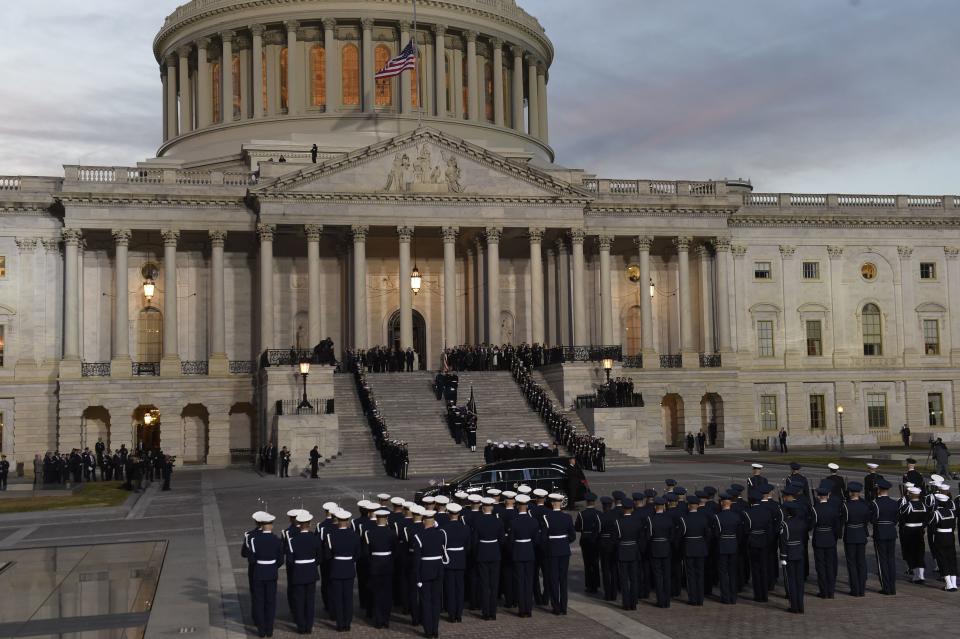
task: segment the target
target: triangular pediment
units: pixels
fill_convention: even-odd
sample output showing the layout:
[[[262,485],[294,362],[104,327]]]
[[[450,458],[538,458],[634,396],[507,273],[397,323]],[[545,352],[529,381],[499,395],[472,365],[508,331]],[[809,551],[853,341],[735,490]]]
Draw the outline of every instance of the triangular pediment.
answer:
[[[401,197],[481,197],[577,200],[588,200],[589,195],[536,169],[518,164],[478,146],[429,128],[423,128],[353,152],[344,157],[282,176],[253,190],[253,194],[267,197],[274,195],[289,197],[298,194],[389,194]]]

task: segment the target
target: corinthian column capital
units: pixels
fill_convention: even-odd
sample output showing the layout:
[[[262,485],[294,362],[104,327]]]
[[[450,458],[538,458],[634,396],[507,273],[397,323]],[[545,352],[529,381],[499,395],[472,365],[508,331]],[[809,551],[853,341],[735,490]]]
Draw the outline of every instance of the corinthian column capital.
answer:
[[[165,247],[171,246],[176,247],[180,234],[179,230],[171,229],[161,231],[161,236]]]
[[[127,229],[114,229],[111,233],[114,241],[116,245],[127,246],[132,235],[131,231]]]

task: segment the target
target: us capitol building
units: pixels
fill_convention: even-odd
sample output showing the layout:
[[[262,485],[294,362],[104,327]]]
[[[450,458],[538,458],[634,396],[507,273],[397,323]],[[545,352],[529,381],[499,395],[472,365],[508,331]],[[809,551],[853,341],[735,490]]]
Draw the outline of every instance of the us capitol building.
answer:
[[[720,445],[737,449],[786,428],[795,445],[836,443],[840,406],[846,444],[867,445],[896,441],[901,425],[955,441],[960,365],[960,196],[762,193],[746,180],[611,179],[569,166],[576,158],[556,158],[550,143],[548,91],[554,48],[538,21],[510,0],[419,0],[416,26],[410,0],[192,0],[167,17],[154,42],[163,106],[163,139],[156,156],[132,166],[65,166],[62,176],[0,176],[0,446],[11,461],[26,463],[46,450],[153,442],[188,462],[227,463],[232,449],[250,449],[275,436],[281,405],[300,398],[302,378],[282,360],[291,347],[307,349],[329,336],[337,350],[395,344],[415,348],[424,367],[437,369],[444,347],[463,344],[619,345],[623,352],[611,374],[632,377],[647,403],[635,428],[610,433],[610,445],[664,447],[717,422]],[[605,377],[597,361],[556,365],[545,374],[567,407]],[[376,80],[374,74],[412,38],[418,43],[419,65],[396,79]],[[309,376],[310,397],[334,397],[332,371],[315,365]],[[335,425],[305,426],[296,446],[307,450],[317,436],[336,452]],[[423,275],[419,291],[410,290],[413,269]]]

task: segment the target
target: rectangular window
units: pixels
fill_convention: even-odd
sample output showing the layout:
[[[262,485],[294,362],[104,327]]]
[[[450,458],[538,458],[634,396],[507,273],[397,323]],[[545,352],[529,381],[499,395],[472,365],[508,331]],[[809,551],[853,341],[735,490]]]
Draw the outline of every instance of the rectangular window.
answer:
[[[812,261],[808,262],[806,261],[802,263],[802,276],[804,280],[820,280],[820,266],[819,262]]]
[[[0,279],[5,279],[7,274],[6,271],[6,257],[1,255],[0,256]]]
[[[762,280],[767,280],[772,279],[771,262],[755,262],[754,268],[755,270],[755,279]]]
[[[943,406],[943,397],[941,393],[929,393],[927,397],[928,401],[928,405],[929,425],[933,427],[941,427],[944,425]]]
[[[822,356],[822,329],[820,320],[807,320],[806,326],[807,356]]]
[[[4,431],[4,413],[0,411],[0,453],[4,452],[3,451]]]
[[[866,397],[867,402],[867,415],[869,428],[887,428],[887,402],[885,393],[868,393]]]
[[[3,367],[4,363],[5,347],[5,335],[4,331],[6,326],[0,325],[0,367]]]
[[[767,320],[757,321],[758,357],[774,357],[773,322]]]
[[[766,431],[775,431],[778,429],[777,410],[777,395],[762,395],[760,398],[760,416],[762,429]]]
[[[863,315],[863,352],[865,356],[879,356],[883,355],[882,340],[881,321],[879,312],[873,313],[865,313]]]
[[[823,429],[826,427],[825,416],[825,395],[809,395],[810,425],[811,429]]]
[[[928,262],[921,262],[920,265],[920,278],[924,280],[936,280],[936,264]]]
[[[926,355],[940,355],[939,332],[939,325],[937,320],[923,320],[924,351]]]

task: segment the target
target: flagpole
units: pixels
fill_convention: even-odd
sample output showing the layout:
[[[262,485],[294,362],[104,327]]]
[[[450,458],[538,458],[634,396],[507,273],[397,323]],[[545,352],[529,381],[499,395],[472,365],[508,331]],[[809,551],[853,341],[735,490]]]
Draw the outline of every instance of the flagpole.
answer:
[[[416,78],[417,104],[418,124],[417,129],[421,128],[422,124],[422,117],[423,107],[422,98],[420,90],[420,86],[422,81],[420,66],[420,59],[417,38],[417,11],[416,0],[412,0],[413,8],[413,29],[411,37],[415,59]]]

